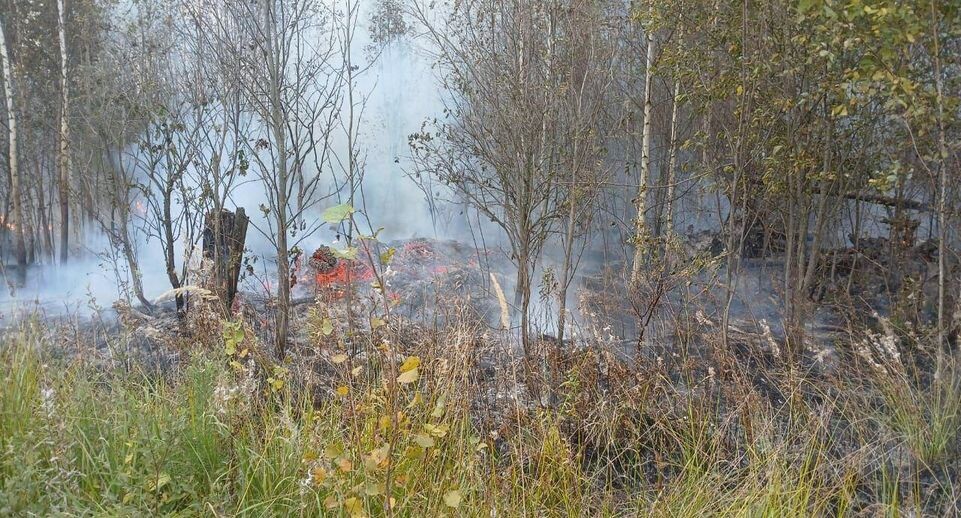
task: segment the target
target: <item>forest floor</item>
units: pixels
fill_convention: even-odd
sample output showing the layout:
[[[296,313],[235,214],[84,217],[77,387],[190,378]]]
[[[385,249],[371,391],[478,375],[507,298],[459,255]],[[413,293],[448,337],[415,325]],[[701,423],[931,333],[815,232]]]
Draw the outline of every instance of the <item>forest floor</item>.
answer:
[[[716,321],[698,312],[666,342],[650,338],[646,354],[623,355],[625,345],[596,314],[563,343],[546,336],[534,341],[524,356],[513,335],[489,325],[490,293],[473,292],[480,269],[461,256],[442,267],[426,259],[405,269],[421,273],[395,277],[392,286],[397,294],[389,321],[370,317],[379,301],[326,285],[299,295],[287,359],[275,361],[269,334],[270,309],[252,296],[227,319],[211,304],[196,304],[182,321],[171,310],[148,315],[120,306],[118,318],[72,318],[29,315],[5,323],[0,341],[0,515],[76,515],[623,516],[945,516],[961,514],[961,356],[934,352],[927,339],[898,331],[886,321],[876,330],[833,340],[830,363],[813,347],[798,361],[785,360],[777,336],[734,322],[728,348],[722,347]]]

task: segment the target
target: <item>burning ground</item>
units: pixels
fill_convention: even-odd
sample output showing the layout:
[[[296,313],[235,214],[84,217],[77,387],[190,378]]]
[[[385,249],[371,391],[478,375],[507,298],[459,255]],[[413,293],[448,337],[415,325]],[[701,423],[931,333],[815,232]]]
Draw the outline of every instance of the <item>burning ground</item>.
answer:
[[[324,246],[300,257],[293,274],[295,310],[287,359],[278,363],[271,354],[273,307],[261,290],[244,290],[228,315],[209,291],[191,290],[186,316],[178,316],[170,296],[152,312],[122,304],[88,319],[42,316],[10,322],[4,332],[2,380],[15,396],[0,398],[4,443],[9,452],[28,432],[43,438],[40,461],[12,452],[25,485],[15,485],[10,463],[0,463],[6,481],[0,488],[8,512],[49,509],[46,498],[69,498],[74,508],[95,505],[120,513],[137,508],[190,513],[200,498],[227,515],[255,508],[270,513],[317,512],[384,514],[388,493],[397,507],[418,516],[501,508],[507,514],[676,515],[777,512],[871,515],[894,508],[926,515],[957,512],[958,434],[961,396],[954,357],[943,357],[936,378],[923,337],[902,333],[879,314],[877,331],[846,334],[824,322],[798,363],[784,357],[783,333],[763,319],[749,320],[740,308],[729,326],[730,347],[720,344],[718,315],[710,310],[710,269],[696,274],[689,284],[670,284],[643,355],[624,339],[635,312],[615,274],[603,269],[578,281],[575,332],[562,343],[542,333],[525,356],[514,331],[502,329],[502,305],[486,268],[499,260],[458,242],[417,239],[389,243],[390,267],[377,272],[361,259],[345,259]],[[771,289],[757,266],[755,280],[739,288],[752,297]],[[55,480],[51,496],[15,491],[44,486],[33,479]],[[698,308],[685,307],[683,291],[699,294]],[[106,417],[96,423],[77,417],[92,412]],[[508,268],[493,273],[507,285]],[[210,478],[196,476],[198,461]],[[14,409],[12,400],[33,402]]]

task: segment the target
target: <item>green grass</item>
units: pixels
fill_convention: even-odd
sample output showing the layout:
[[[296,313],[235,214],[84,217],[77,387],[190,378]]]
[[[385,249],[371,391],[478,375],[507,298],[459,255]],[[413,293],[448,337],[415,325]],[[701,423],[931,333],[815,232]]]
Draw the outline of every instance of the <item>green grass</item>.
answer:
[[[904,443],[920,463],[926,466],[935,466],[952,456],[955,452],[959,429],[961,425],[961,379],[954,370],[958,367],[952,365],[948,371],[934,379],[926,386],[901,376],[878,376],[874,383],[883,399],[883,407],[878,417],[879,421],[893,431]]]
[[[577,401],[593,390],[576,368],[568,371],[561,408],[525,410],[500,437],[470,417],[465,373],[447,365],[444,370],[425,359],[416,383],[392,385],[372,364],[361,374],[351,374],[344,364],[336,379],[324,381],[331,396],[314,405],[283,386],[279,390],[217,352],[195,353],[173,377],[98,369],[49,359],[50,346],[40,331],[27,327],[0,342],[0,515],[177,515],[258,516],[387,515],[389,506],[397,516],[746,516],[844,516],[862,513],[892,515],[920,506],[917,480],[900,470],[872,440],[871,427],[886,426],[919,462],[949,468],[956,458],[958,393],[955,378],[919,393],[903,387],[885,399],[884,420],[855,405],[793,403],[781,411],[749,401],[735,412],[723,415],[711,398],[689,398],[665,412],[665,393],[642,389],[604,396],[610,408],[587,405],[595,414],[579,413]],[[844,408],[864,415],[845,416],[850,426],[865,426],[863,433],[838,434],[828,413]],[[591,430],[611,446],[601,454],[587,450],[590,441],[574,439],[571,429]],[[614,483],[611,472],[628,473],[628,483]]]

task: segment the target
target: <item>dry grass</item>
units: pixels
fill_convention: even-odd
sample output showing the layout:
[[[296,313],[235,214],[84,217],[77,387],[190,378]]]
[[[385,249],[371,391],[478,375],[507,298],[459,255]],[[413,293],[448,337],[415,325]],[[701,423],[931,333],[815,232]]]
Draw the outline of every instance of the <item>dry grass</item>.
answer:
[[[507,361],[486,363],[503,352],[496,339],[463,319],[433,331],[396,324],[364,334],[359,354],[350,354],[339,329],[324,333],[323,315],[315,314],[319,350],[279,366],[251,350],[261,347],[244,326],[224,325],[228,333],[194,345],[176,370],[159,377],[111,367],[90,367],[87,361],[52,359],[63,337],[33,321],[2,338],[0,377],[0,514],[336,515],[467,516],[698,516],[949,515],[957,512],[959,389],[956,362],[949,359],[939,379],[922,383],[868,367],[844,380],[814,379],[792,372],[765,373],[784,400],[776,404],[744,367],[682,366],[672,373],[659,366],[625,365],[598,348],[558,354],[537,363],[555,371],[551,387],[537,387],[540,371]],[[550,405],[534,393],[551,392]]]

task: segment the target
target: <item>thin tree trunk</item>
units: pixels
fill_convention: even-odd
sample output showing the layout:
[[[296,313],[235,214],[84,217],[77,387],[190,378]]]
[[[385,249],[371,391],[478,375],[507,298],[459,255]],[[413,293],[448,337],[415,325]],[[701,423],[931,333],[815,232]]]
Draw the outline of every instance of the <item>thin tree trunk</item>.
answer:
[[[579,139],[573,145],[573,162],[571,170],[571,185],[569,189],[568,210],[568,217],[567,226],[564,237],[564,253],[559,290],[558,345],[562,347],[566,329],[567,297],[573,279],[573,271],[575,267],[573,263],[574,245],[577,223],[577,205],[579,201],[577,197],[575,187],[579,172],[579,157],[578,153]],[[591,203],[588,199],[583,203]]]
[[[731,310],[736,294],[741,258],[743,253],[744,237],[748,222],[746,181],[741,197],[742,210],[741,215],[742,224],[736,230],[736,220],[738,184],[742,182],[745,167],[743,153],[745,137],[745,126],[749,119],[747,115],[748,107],[748,62],[748,1],[743,0],[741,4],[742,23],[741,30],[740,83],[741,88],[738,96],[738,124],[734,158],[734,176],[732,184],[728,220],[728,234],[726,284],[727,294],[722,316],[721,342],[725,350],[730,350],[729,331]]]
[[[66,43],[65,17],[64,0],[58,0],[58,29],[61,66],[60,70],[61,92],[61,102],[58,163],[60,176],[59,181],[60,225],[60,263],[66,263],[68,258],[69,219],[70,166],[69,153],[69,140],[70,136],[68,120],[69,116],[69,83],[67,70],[68,64],[68,57]]]
[[[163,224],[164,240],[166,244],[164,252],[166,271],[171,286],[174,290],[179,289],[182,285],[182,280],[177,272],[174,250],[175,239],[172,224],[172,193],[173,187],[172,182],[168,180],[163,197]],[[183,316],[185,301],[183,294],[178,294],[175,299],[178,312],[179,315]]]
[[[520,312],[520,331],[522,347],[526,358],[530,353],[529,316],[528,315],[531,297],[530,240],[529,232],[526,228],[526,218],[522,223],[522,230],[517,251],[517,275],[515,289],[514,305]]]
[[[124,208],[121,208],[122,218],[121,216],[120,228],[116,230],[116,234],[119,238],[120,245],[125,258],[129,266],[134,294],[138,301],[148,310],[152,310],[154,305],[146,298],[143,287],[142,274],[136,254],[132,244],[127,225],[129,220],[128,214]]]
[[[15,100],[14,80],[3,27],[0,23],[0,64],[2,68],[7,115],[7,120],[9,144],[9,167],[11,183],[10,195],[12,199],[13,221],[15,237],[15,253],[18,265],[18,285],[23,286],[26,280],[27,257],[24,233],[25,222],[22,203],[22,190],[18,159],[18,136]]]
[[[642,128],[642,140],[641,161],[639,169],[638,188],[636,203],[637,213],[635,224],[634,244],[635,248],[630,282],[631,288],[636,288],[639,284],[644,264],[644,257],[648,231],[645,220],[647,187],[650,165],[651,122],[652,100],[652,80],[654,52],[654,41],[653,34],[648,29],[647,42],[644,99],[644,118]],[[653,14],[653,2],[650,10]]]
[[[282,360],[286,355],[290,305],[290,278],[287,235],[288,227],[288,189],[289,177],[287,159],[286,124],[283,114],[283,109],[280,89],[282,78],[279,50],[275,46],[275,15],[270,8],[270,0],[264,0],[264,21],[266,25],[267,53],[270,87],[271,127],[276,148],[276,169],[277,179],[275,192],[276,204],[275,208],[277,269],[277,302],[275,322],[275,355]]]
[[[576,140],[573,147],[574,164],[571,170],[571,184],[568,197],[568,217],[567,226],[564,238],[564,253],[558,297],[559,297],[559,308],[557,337],[559,346],[563,345],[565,331],[567,304],[567,295],[571,282],[571,276],[573,249],[576,225],[576,204],[575,187],[577,179],[578,169],[577,165],[578,161],[578,140]]]
[[[948,237],[947,232],[948,227],[946,198],[947,194],[947,174],[946,161],[948,154],[945,135],[944,114],[943,81],[941,71],[939,28],[939,17],[937,13],[936,1],[932,1],[930,6],[932,13],[932,33],[934,45],[933,60],[935,78],[938,133],[938,169],[939,173],[938,214],[938,237],[939,241],[938,256],[938,271],[939,277],[938,286],[937,324],[939,344],[944,344],[945,340],[946,320],[945,300],[946,296],[946,261]]]
[[[665,218],[665,234],[668,240],[672,238],[674,231],[674,220],[673,216],[674,208],[674,202],[677,178],[676,166],[677,158],[677,144],[678,118],[680,94],[680,80],[676,79],[674,84],[673,93],[673,102],[671,119],[670,134],[668,170],[667,179]]]
[[[36,164],[36,184],[37,202],[36,207],[38,232],[42,235],[42,240],[40,240],[41,256],[46,257],[49,253],[50,260],[55,260],[56,255],[51,232],[51,228],[48,217],[47,208],[47,200],[44,191],[43,170],[43,165],[41,161],[37,159]]]

